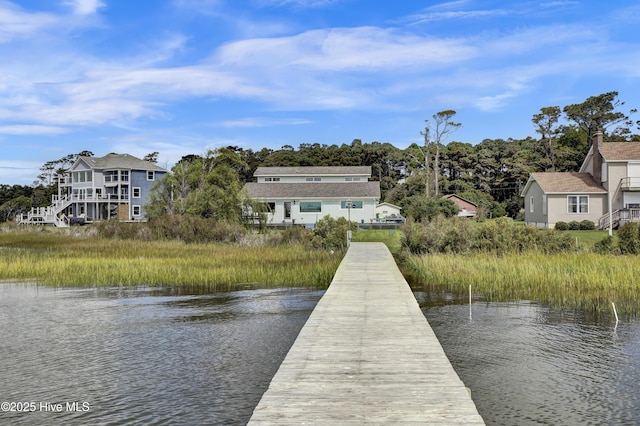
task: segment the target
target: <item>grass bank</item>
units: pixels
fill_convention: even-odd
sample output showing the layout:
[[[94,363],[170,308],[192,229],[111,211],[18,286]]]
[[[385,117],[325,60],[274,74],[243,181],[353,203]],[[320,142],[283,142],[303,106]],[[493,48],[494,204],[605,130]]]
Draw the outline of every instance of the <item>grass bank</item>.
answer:
[[[57,233],[7,232],[0,234],[0,280],[34,281],[40,284],[63,287],[80,286],[179,286],[196,288],[202,291],[224,291],[242,288],[310,286],[325,288],[329,285],[342,257],[340,253],[331,254],[323,250],[313,250],[298,244],[269,247],[249,247],[218,243],[187,244],[179,241],[145,241],[110,239],[94,237],[81,237]]]
[[[599,311],[611,310],[611,302],[615,303],[619,313],[635,316],[640,310],[640,300],[637,296],[639,289],[640,263],[637,256],[602,255],[591,253],[545,255],[531,252],[520,254],[510,254],[499,256],[488,254],[455,255],[435,254],[422,256],[412,255],[405,258],[401,268],[413,286],[444,286],[452,291],[465,292],[471,284],[473,292],[483,294],[492,300],[501,301],[530,300],[564,308],[578,308]]]

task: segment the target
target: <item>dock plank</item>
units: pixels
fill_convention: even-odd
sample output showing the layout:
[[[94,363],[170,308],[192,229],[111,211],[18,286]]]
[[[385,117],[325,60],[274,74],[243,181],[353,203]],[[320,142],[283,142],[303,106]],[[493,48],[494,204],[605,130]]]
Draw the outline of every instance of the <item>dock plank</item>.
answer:
[[[329,288],[312,313],[254,411],[248,425],[314,425],[415,424],[450,425],[484,425],[467,388],[457,375],[386,246],[381,243],[352,243]]]

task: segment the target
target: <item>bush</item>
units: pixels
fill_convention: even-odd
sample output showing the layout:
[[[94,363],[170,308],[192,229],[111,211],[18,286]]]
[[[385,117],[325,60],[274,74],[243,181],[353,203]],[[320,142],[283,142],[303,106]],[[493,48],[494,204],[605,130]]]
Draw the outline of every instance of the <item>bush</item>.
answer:
[[[109,220],[99,221],[94,224],[94,226],[99,236],[106,238],[133,239],[151,240],[152,238],[148,229],[145,224],[139,223],[121,222],[115,219],[111,219]]]
[[[426,226],[420,224],[414,221],[414,220],[411,216],[402,226],[402,231],[401,244],[402,248],[407,250],[411,253],[416,254],[423,254],[428,252],[427,232],[428,233]]]
[[[556,223],[554,229],[561,231],[567,230],[569,229],[569,225],[566,222],[560,221]]]
[[[580,230],[595,230],[596,228],[595,223],[592,221],[588,220],[584,220],[580,222]]]
[[[339,250],[346,249],[347,243],[347,232],[349,228],[349,223],[346,219],[342,217],[335,219],[328,215],[316,222],[316,227],[313,232],[314,236],[312,240],[312,243],[314,247]],[[352,232],[357,231],[357,224],[352,222],[350,224]]]
[[[568,225],[569,230],[580,230],[580,223],[576,221],[570,221]]]
[[[618,244],[621,254],[638,254],[640,251],[640,246],[639,227],[637,223],[633,222],[629,222],[619,229],[618,234],[617,233],[619,242]]]
[[[403,227],[402,248],[414,254],[435,253],[464,253],[472,251],[489,252],[498,254],[515,253],[530,251],[540,251],[546,253],[555,253],[568,251],[573,248],[573,241],[570,235],[565,234],[552,230],[540,230],[532,226],[523,226],[506,217],[484,222],[475,228],[468,219],[456,217],[449,219],[439,217],[426,224],[421,224],[409,220]]]
[[[615,251],[613,242],[614,240],[612,236],[608,236],[603,239],[595,243],[593,249],[594,252],[600,254],[613,254]]]
[[[80,226],[85,225],[85,218],[83,217],[76,217],[74,216],[69,218],[69,225],[72,226]]]

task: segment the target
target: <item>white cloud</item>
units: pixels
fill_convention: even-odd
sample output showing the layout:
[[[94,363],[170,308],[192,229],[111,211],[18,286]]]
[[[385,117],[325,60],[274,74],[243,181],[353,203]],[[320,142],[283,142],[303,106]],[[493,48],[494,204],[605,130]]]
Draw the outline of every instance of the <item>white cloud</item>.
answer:
[[[91,15],[97,13],[98,9],[106,6],[101,0],[68,0],[64,2],[66,5],[71,7],[76,15]]]
[[[342,0],[259,0],[258,3],[264,7],[283,7],[288,6],[296,8],[320,8],[329,6]]]
[[[300,67],[306,70],[335,71],[358,71],[368,73],[378,72],[382,69],[395,70],[417,65],[436,65],[446,63],[459,63],[477,55],[476,49],[462,40],[436,39],[421,37],[391,29],[384,29],[373,27],[357,27],[309,31],[290,37],[254,39],[229,43],[221,48],[219,57],[222,64],[246,68],[259,65],[280,70],[285,67]]]
[[[24,37],[28,35],[57,23],[59,20],[56,16],[46,13],[29,13],[9,2],[5,0],[0,0],[0,43],[8,41],[18,37]]]
[[[234,128],[239,127],[243,128],[258,127],[286,126],[297,125],[311,124],[311,121],[306,119],[274,119],[262,117],[249,117],[236,120],[228,120],[212,125],[217,126]]]
[[[31,125],[0,125],[0,134],[11,135],[56,135],[65,133],[69,132],[69,129],[63,127],[55,126]]]

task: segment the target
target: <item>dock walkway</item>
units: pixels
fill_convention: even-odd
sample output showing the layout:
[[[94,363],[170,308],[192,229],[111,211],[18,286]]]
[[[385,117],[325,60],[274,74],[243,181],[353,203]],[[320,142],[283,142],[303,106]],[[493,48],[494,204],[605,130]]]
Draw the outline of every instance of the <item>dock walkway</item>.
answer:
[[[313,311],[253,413],[248,425],[291,425],[295,424],[340,425],[389,424],[485,425],[467,389],[454,370],[386,246],[381,243],[352,243],[330,286]]]

